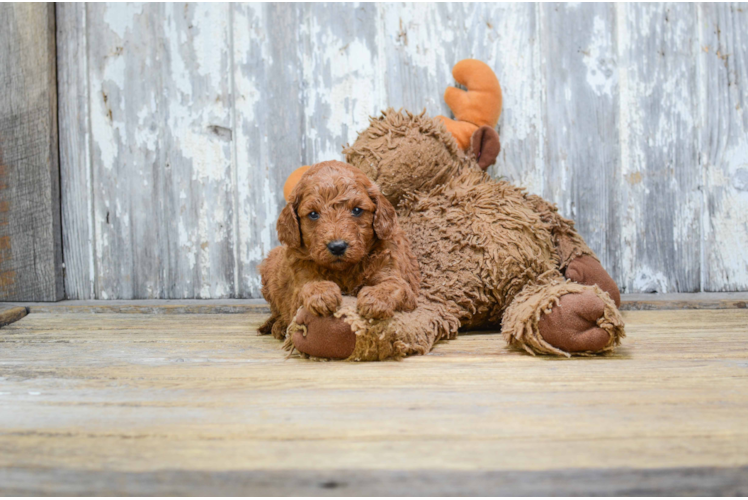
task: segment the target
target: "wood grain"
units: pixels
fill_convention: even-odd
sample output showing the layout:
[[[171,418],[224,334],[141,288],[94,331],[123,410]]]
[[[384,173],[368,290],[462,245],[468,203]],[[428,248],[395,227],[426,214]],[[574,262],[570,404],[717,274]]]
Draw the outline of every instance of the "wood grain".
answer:
[[[260,297],[260,277],[256,267],[273,247],[279,245],[275,229],[278,215],[284,204],[282,187],[288,175],[299,166],[316,161],[304,154],[304,126],[302,65],[309,62],[302,59],[298,51],[303,44],[302,31],[304,24],[299,5],[291,4],[232,4],[232,17],[236,137],[236,218],[238,245],[235,289],[237,297]]]
[[[748,488],[748,467],[728,468],[678,468],[653,471],[648,469],[614,469],[602,470],[572,469],[545,471],[464,471],[422,470],[412,471],[362,470],[220,471],[216,472],[167,470],[152,472],[83,471],[71,469],[46,469],[0,468],[0,492],[8,496],[90,495],[96,496],[320,496],[480,496],[744,496]]]
[[[354,364],[338,362],[324,363],[286,357],[276,340],[251,334],[264,319],[264,314],[201,315],[33,314],[0,330],[0,376],[3,380],[0,419],[0,483],[7,491],[126,491],[116,484],[106,490],[101,478],[142,479],[150,491],[183,491],[174,482],[188,476],[216,479],[213,491],[231,491],[232,475],[246,472],[248,484],[267,470],[269,487],[287,477],[297,491],[317,491],[313,476],[339,482],[366,485],[366,477],[396,478],[418,489],[418,479],[445,473],[456,485],[489,470],[506,479],[511,472],[528,473],[539,481],[510,491],[544,492],[554,477],[570,492],[635,491],[637,486],[679,492],[678,479],[691,471],[707,491],[744,491],[737,472],[748,466],[748,370],[748,310],[723,310],[719,311],[626,311],[627,341],[614,355],[587,359],[536,358],[508,349],[497,333],[475,333],[437,346],[432,354],[396,362]],[[599,480],[624,470],[630,483],[613,481],[606,491]],[[67,470],[79,481],[77,485],[63,479]]]
[[[56,74],[55,51],[55,21],[54,4],[32,4],[9,3],[0,5],[0,131],[0,300],[54,301],[63,298],[62,252],[60,222]]]
[[[276,243],[275,222],[283,203],[281,189],[287,175],[300,165],[341,157],[339,150],[367,125],[367,116],[390,106],[435,114],[450,114],[442,99],[455,61],[471,57],[485,60],[499,75],[504,91],[504,110],[498,126],[503,149],[490,174],[511,180],[559,203],[562,214],[572,219],[624,292],[748,291],[748,259],[745,220],[746,151],[745,28],[745,5],[449,4],[339,4],[115,6],[60,6],[59,57],[78,57],[82,63],[61,69],[60,121],[63,125],[63,207],[68,297],[76,299],[221,298],[259,298],[260,281],[256,266]],[[85,159],[86,135],[92,153]]]
[[[695,60],[697,55],[696,8],[694,4],[659,4],[620,4],[619,11],[621,84],[622,88],[621,115],[622,180],[620,184],[623,230],[620,236],[620,261],[626,268],[622,285],[625,290],[641,292],[693,292],[701,290],[701,172],[698,164],[696,139],[697,107],[696,70]]]
[[[703,174],[704,213],[703,217],[704,249],[703,261],[704,291],[730,291],[745,290],[748,279],[748,173],[748,80],[748,4],[700,4],[698,9],[700,34],[698,91],[701,126],[699,140],[699,165]]]
[[[157,299],[155,300],[66,300],[54,303],[22,303],[17,306],[26,308],[33,313],[54,313],[58,314],[79,313],[127,313],[150,314],[221,314],[252,313],[269,314],[269,305],[262,299],[209,299],[179,300]],[[726,293],[710,292],[709,293],[623,294],[620,310],[726,309],[744,309],[748,307],[748,292],[730,292]]]
[[[26,316],[28,312],[26,307],[14,306],[16,307],[10,306],[12,307],[0,307],[0,327],[6,326],[19,320]]]
[[[549,4],[542,4],[540,15],[543,37],[543,67],[546,89],[546,106],[544,117],[546,127],[544,196],[557,204],[563,215],[576,221],[576,227],[587,243],[598,255],[603,266],[621,284],[619,232],[619,189],[617,181],[620,177],[619,109],[618,67],[616,49],[616,13],[614,4]],[[622,291],[631,290],[624,285]]]
[[[96,272],[94,247],[96,240],[93,216],[93,199],[94,189],[92,175],[88,72],[87,10],[85,3],[59,3],[56,8],[59,121],[61,125],[59,129],[62,234],[65,251],[65,288],[67,298],[90,299],[96,297],[95,284]]]

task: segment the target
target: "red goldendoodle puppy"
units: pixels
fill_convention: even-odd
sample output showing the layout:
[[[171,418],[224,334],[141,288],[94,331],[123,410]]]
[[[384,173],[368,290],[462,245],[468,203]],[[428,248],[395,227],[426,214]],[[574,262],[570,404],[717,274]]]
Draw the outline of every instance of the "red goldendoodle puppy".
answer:
[[[408,240],[398,224],[394,208],[373,183],[358,169],[339,161],[328,161],[312,166],[302,177],[292,192],[277,222],[278,237],[283,246],[274,248],[259,267],[262,278],[262,294],[271,306],[271,318],[258,330],[263,334],[272,333],[275,338],[283,339],[288,326],[302,305],[315,316],[331,316],[340,306],[343,295],[357,295],[358,311],[364,317],[380,319],[392,316],[395,311],[410,311],[415,309],[420,283],[420,272]]]

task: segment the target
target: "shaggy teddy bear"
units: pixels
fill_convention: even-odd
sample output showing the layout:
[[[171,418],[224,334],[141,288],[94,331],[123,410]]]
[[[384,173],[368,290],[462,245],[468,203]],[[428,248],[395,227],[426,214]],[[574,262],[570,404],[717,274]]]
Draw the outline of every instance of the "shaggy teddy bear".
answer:
[[[507,342],[532,354],[587,355],[612,350],[625,334],[619,309],[620,295],[617,286],[576,231],[572,222],[559,215],[554,205],[504,181],[493,179],[483,171],[494,162],[501,146],[494,128],[501,111],[501,89],[493,71],[480,61],[468,60],[459,62],[452,71],[458,83],[467,86],[467,92],[451,87],[444,96],[457,120],[387,109],[369,125],[344,152],[348,163],[360,169],[379,186],[383,194],[397,209],[399,223],[410,240],[422,272],[421,292],[416,309],[381,320],[364,319],[357,310],[355,298],[345,297],[333,317],[317,315],[301,307],[288,329],[288,347],[316,356],[354,360],[382,360],[429,352],[438,340],[455,338],[460,330],[500,328]],[[342,344],[351,346],[343,352],[318,346]]]

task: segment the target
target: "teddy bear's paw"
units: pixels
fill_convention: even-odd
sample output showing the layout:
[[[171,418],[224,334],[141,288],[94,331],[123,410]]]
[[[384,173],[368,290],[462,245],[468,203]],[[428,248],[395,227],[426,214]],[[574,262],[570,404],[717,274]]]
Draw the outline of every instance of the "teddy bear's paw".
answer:
[[[618,308],[621,302],[620,292],[615,282],[598,261],[593,257],[589,255],[583,255],[571,261],[564,272],[566,278],[572,281],[585,285],[597,285],[604,291],[608,293]]]
[[[336,359],[346,359],[353,353],[356,343],[356,336],[344,319],[331,316],[316,316],[303,307],[298,312],[294,320],[297,325],[302,325],[306,328],[294,328],[291,339],[294,347],[299,351],[312,357]]]
[[[610,342],[611,338],[610,334],[598,325],[598,320],[604,317],[605,303],[591,290],[586,290],[581,293],[571,293],[561,296],[558,304],[553,307],[550,312],[543,315],[538,323],[538,330],[544,340],[553,346],[569,353],[590,352],[599,352],[606,348]]]

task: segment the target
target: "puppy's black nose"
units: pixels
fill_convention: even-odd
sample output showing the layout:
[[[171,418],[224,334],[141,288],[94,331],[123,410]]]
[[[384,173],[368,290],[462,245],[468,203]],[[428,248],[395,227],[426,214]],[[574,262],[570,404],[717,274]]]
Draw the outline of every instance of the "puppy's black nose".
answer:
[[[327,244],[327,247],[331,254],[335,256],[341,256],[347,251],[348,243],[342,240],[336,240]]]

